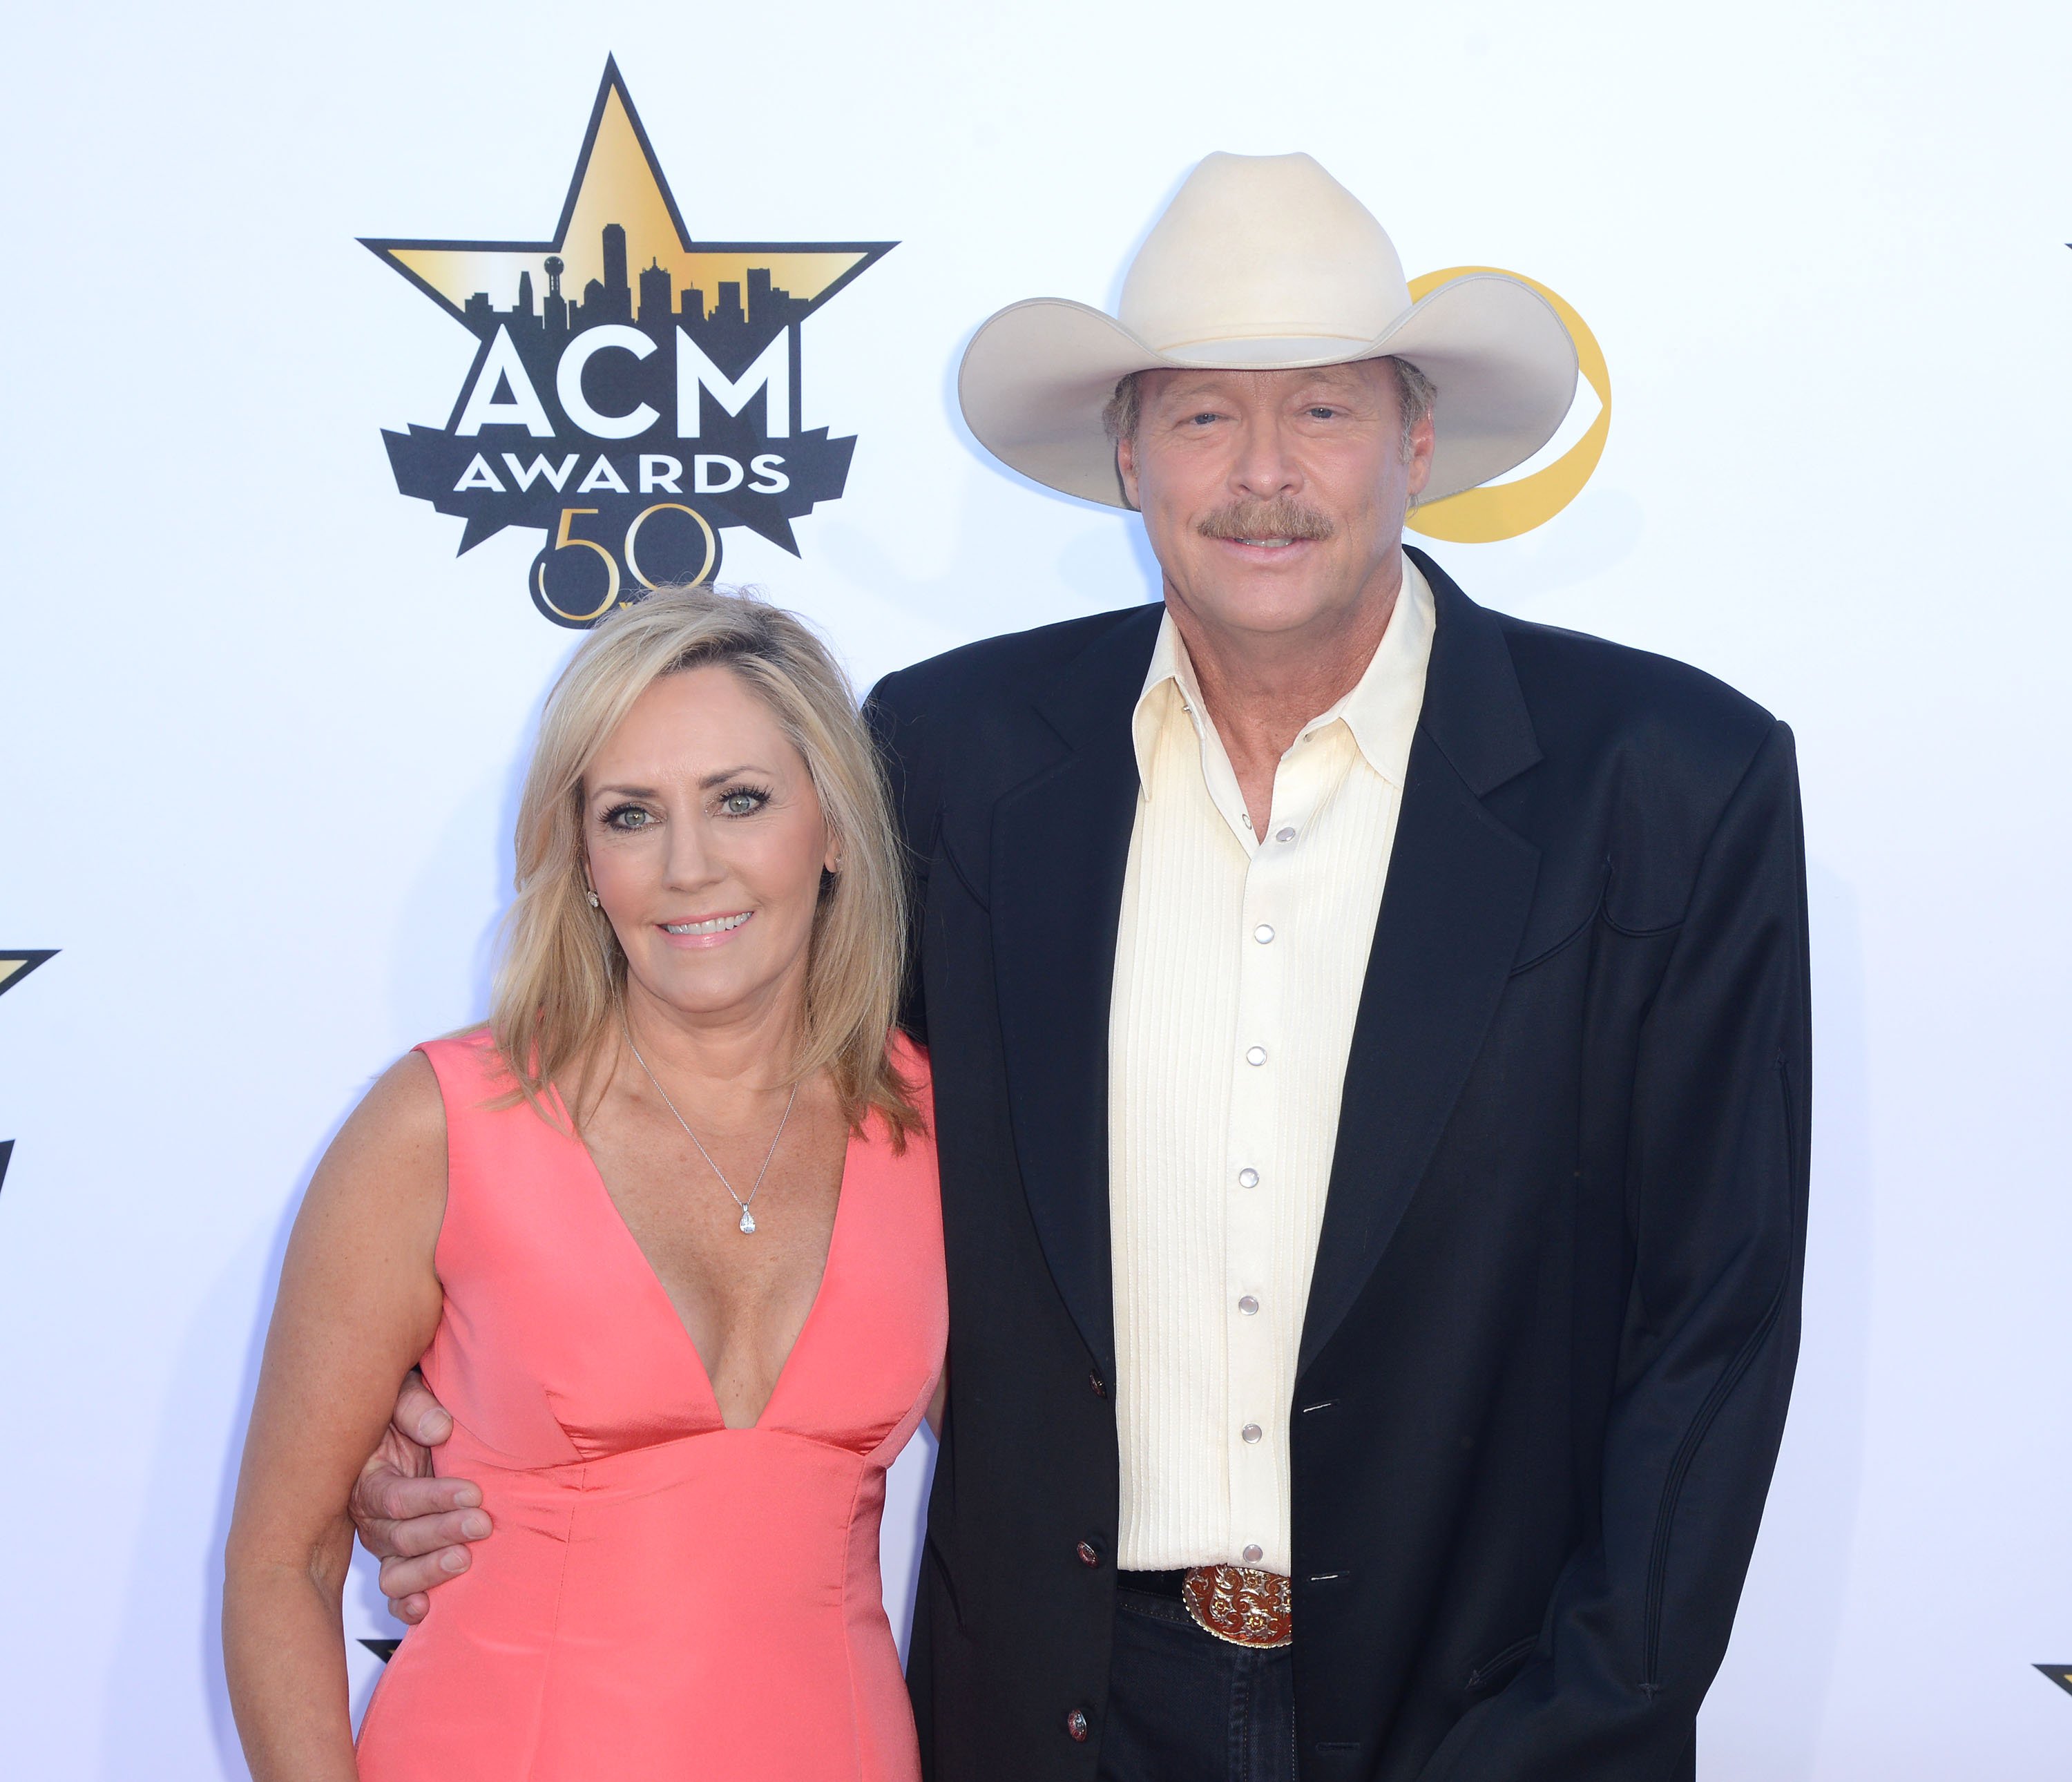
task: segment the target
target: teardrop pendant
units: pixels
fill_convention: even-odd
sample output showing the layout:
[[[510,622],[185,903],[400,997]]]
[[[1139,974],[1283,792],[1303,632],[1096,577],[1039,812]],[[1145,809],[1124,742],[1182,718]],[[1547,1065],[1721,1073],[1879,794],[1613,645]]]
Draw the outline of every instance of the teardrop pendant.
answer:
[[[743,1235],[753,1235],[756,1230],[756,1224],[750,1212],[744,1206],[739,1223],[739,1229]]]

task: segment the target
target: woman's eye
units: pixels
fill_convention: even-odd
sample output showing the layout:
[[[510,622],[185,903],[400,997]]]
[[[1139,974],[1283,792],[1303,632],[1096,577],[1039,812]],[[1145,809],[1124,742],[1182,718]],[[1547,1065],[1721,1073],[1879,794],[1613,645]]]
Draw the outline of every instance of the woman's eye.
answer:
[[[743,817],[753,814],[761,808],[767,795],[747,790],[737,790],[725,794],[721,801],[721,809],[723,814],[730,817]]]
[[[606,813],[604,820],[606,826],[623,830],[634,830],[647,827],[654,821],[652,813],[638,806],[626,805],[619,807]]]

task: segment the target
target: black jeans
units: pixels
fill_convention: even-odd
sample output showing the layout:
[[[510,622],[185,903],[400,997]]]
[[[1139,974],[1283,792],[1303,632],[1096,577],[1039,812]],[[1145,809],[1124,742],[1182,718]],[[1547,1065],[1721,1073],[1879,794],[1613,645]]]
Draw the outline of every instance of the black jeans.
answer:
[[[1297,1773],[1291,1648],[1248,1649],[1219,1640],[1195,1625],[1178,1599],[1133,1589],[1125,1582],[1118,1591],[1110,1687],[1100,1747],[1098,1782],[1292,1782]]]

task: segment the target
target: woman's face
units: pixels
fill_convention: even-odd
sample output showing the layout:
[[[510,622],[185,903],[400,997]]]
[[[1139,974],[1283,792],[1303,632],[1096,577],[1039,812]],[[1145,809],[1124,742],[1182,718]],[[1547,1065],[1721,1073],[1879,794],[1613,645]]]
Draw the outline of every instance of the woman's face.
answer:
[[[802,1012],[808,951],[823,870],[837,866],[835,846],[805,763],[762,700],[725,666],[705,666],[664,677],[649,687],[598,751],[584,772],[584,842],[591,883],[628,959],[630,994],[648,994],[688,1016],[720,1019]]]

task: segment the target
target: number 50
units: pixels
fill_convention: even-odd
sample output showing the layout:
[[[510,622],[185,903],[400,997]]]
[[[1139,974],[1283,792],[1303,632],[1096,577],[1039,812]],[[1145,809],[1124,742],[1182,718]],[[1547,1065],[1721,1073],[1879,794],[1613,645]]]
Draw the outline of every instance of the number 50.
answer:
[[[573,528],[578,517],[598,514],[598,508],[563,508],[553,545],[541,553],[534,565],[533,591],[544,611],[566,625],[584,628],[598,621],[619,602],[622,582],[619,558],[604,543],[574,535]],[[603,561],[606,584],[602,598],[588,611],[571,611],[556,603],[547,591],[546,573],[549,556],[565,549],[590,550]],[[679,502],[659,502],[642,509],[628,522],[622,546],[625,567],[644,591],[659,585],[642,571],[636,553],[639,534],[648,519],[659,512],[674,511],[690,516],[702,536],[705,557],[696,574],[688,579],[693,584],[702,582],[714,568],[718,554],[717,541],[710,524],[696,509]]]

